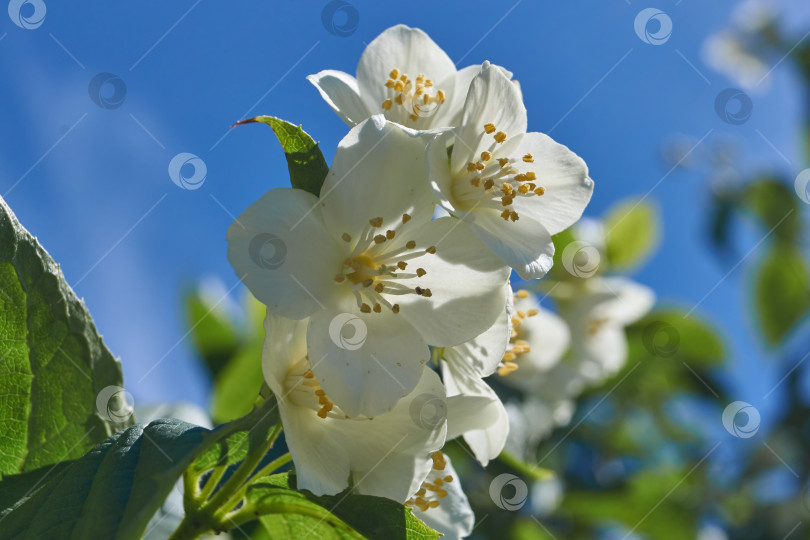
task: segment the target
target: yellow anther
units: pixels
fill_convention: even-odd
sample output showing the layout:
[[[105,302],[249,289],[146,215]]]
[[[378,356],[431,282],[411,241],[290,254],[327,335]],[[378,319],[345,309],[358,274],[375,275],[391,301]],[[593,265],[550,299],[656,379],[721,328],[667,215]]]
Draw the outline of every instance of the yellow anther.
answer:
[[[506,362],[514,361],[516,359],[516,355],[513,351],[508,351],[504,353],[503,357],[503,361]]]
[[[380,313],[381,311],[381,305],[378,303],[376,303],[373,308],[373,311],[376,313]]]
[[[535,172],[531,171],[529,171],[525,173],[526,178],[529,180],[536,180],[537,178]]]
[[[408,78],[407,74],[402,74],[400,78],[400,81],[404,82],[402,83],[406,83],[408,82]]]
[[[523,299],[527,298],[531,295],[530,294],[527,290],[525,290],[522,289],[517,291],[517,297]]]
[[[387,230],[386,233],[386,238],[389,240],[393,239],[395,236],[395,231],[393,230]]]
[[[386,99],[381,105],[384,110],[389,110],[391,109],[393,105],[393,101],[390,99]]]
[[[410,114],[409,117],[412,121],[417,121],[419,118],[420,117],[416,114]]]
[[[526,317],[527,316],[525,311],[520,309],[518,309],[516,313],[522,319]]]
[[[529,153],[526,153],[522,158],[523,161],[528,163],[532,163],[535,161],[534,160],[533,156]]]
[[[393,68],[389,74],[389,77],[392,79],[397,79],[400,75],[399,69],[395,68],[394,69]]]
[[[406,243],[406,248],[409,249],[414,249],[416,246],[416,242],[412,240]]]
[[[505,167],[509,162],[510,160],[507,158],[498,158],[498,161],[501,168]]]
[[[488,134],[490,134],[496,131],[496,126],[492,123],[486,123],[484,127],[484,131]]]
[[[484,161],[488,161],[492,158],[492,154],[490,152],[486,151],[485,151],[481,153],[481,160]]]
[[[398,92],[402,92],[405,88],[405,84],[400,80],[399,80],[397,81],[396,81],[394,86],[394,90]]]
[[[378,235],[376,235],[373,240],[376,244],[380,244],[384,242],[386,239],[386,237],[384,235],[380,234]]]
[[[436,97],[439,101],[439,103],[444,103],[445,101],[445,94],[443,90],[437,90]],[[428,81],[429,84],[425,85],[429,87],[432,86],[432,82]]]
[[[338,274],[334,277],[334,281],[338,283],[342,283],[344,280],[345,282],[346,276],[343,274]]]
[[[514,178],[515,181],[520,182],[524,182],[528,180],[525,174],[517,174]]]
[[[404,224],[411,220],[411,216],[410,215],[406,213],[407,214],[403,214],[402,219],[402,223]]]
[[[527,314],[530,318],[531,317],[538,315],[539,311],[536,309],[530,309]]]
[[[350,242],[351,240],[351,236],[347,233],[344,232],[341,238],[346,242]]]
[[[392,309],[393,313],[398,314],[400,310],[400,306],[398,304],[394,304],[392,307]]]
[[[368,304],[364,303],[363,303],[360,308],[360,311],[364,313],[369,313],[371,312],[371,308]]]
[[[403,105],[403,103],[404,103],[402,94],[400,93],[394,98],[394,102],[398,104],[399,105]],[[398,83],[396,84],[400,84],[402,83]]]
[[[369,221],[370,224],[374,227],[381,227],[383,223],[383,218],[381,217],[377,217],[370,220]]]
[[[472,172],[476,170],[476,163],[470,162],[467,165],[467,170],[468,172]]]
[[[514,189],[511,184],[509,184],[505,183],[501,185],[501,189],[503,193],[507,195],[513,193]]]
[[[523,194],[527,194],[530,190],[529,186],[525,184],[522,184],[518,189],[519,193]]]
[[[508,206],[512,204],[513,200],[512,196],[508,195],[504,195],[501,199],[502,206]]]
[[[430,102],[430,96],[427,94],[425,94],[423,99],[423,103],[426,105],[428,105]]]
[[[385,86],[388,88],[394,88],[395,84],[395,81],[390,79],[386,81]]]
[[[506,209],[508,210],[504,210],[501,214],[501,216],[503,219],[508,221],[508,220],[510,216],[510,210]]]
[[[432,295],[432,293],[430,289],[428,288],[423,290],[422,295],[424,297],[431,297]]]
[[[483,170],[485,169],[485,165],[483,163],[479,162],[475,164],[475,168],[479,171]]]
[[[378,283],[375,287],[375,291],[378,293],[382,293],[384,291],[385,287],[383,283]]]
[[[368,278],[362,282],[363,287],[370,287],[372,284],[373,286],[374,281],[372,278]]]
[[[510,215],[510,217],[511,221],[516,222],[519,218],[518,212],[512,211]]]
[[[427,271],[422,268],[418,268],[416,271],[418,277],[422,277],[422,276],[426,275]]]
[[[426,251],[427,253],[434,254],[436,253],[436,248],[435,246],[431,246],[426,249]]]
[[[399,261],[397,264],[397,267],[401,270],[405,270],[407,266],[407,263],[403,261]]]
[[[494,185],[494,181],[491,179],[487,179],[484,183],[484,189],[487,190],[491,189]]]
[[[314,378],[314,373],[310,370],[312,369],[307,369],[303,376],[305,378],[310,379]]]
[[[500,131],[494,135],[494,138],[497,143],[502,143],[506,140],[507,136],[506,135],[503,131]]]
[[[474,177],[468,182],[475,187],[479,187],[481,183],[481,181],[480,177]]]
[[[542,187],[538,187],[534,192],[536,195],[541,196],[545,194],[545,189]]]

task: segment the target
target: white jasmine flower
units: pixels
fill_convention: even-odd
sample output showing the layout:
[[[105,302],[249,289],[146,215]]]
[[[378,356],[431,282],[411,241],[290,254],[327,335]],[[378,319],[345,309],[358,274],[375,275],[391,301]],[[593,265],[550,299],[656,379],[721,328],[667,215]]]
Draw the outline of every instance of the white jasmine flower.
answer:
[[[448,55],[420,29],[397,25],[386,30],[369,44],[361,56],[357,69],[357,78],[337,70],[325,70],[307,77],[319,91],[324,99],[349,126],[355,126],[370,116],[382,113],[387,119],[415,129],[456,126],[471,80],[479,70],[479,66],[470,66],[458,71]],[[511,73],[503,69],[506,76],[511,78]]]
[[[571,328],[573,351],[573,362],[588,381],[598,382],[618,372],[624,365],[627,359],[628,350],[625,327],[641,318],[649,312],[655,301],[654,292],[649,288],[622,277],[596,277],[579,284],[566,284],[556,288],[555,295],[561,316],[567,321]]]
[[[310,367],[331,399],[349,416],[375,416],[392,408],[399,399],[410,393],[422,377],[423,366],[429,359],[429,345],[451,346],[468,341],[488,328],[504,308],[503,287],[509,272],[475,235],[452,218],[431,220],[433,208],[424,173],[424,136],[376,115],[352,129],[340,144],[319,198],[302,190],[282,188],[271,190],[244,212],[228,229],[228,259],[250,291],[275,314],[295,319],[311,317],[307,333]],[[353,341],[348,342],[342,332],[349,326],[355,330]]]
[[[331,401],[307,362],[307,320],[297,321],[272,315],[268,312],[265,322],[266,337],[263,348],[262,365],[265,380],[277,399],[286,441],[296,468],[298,487],[319,495],[339,493],[351,485],[360,493],[385,497],[403,502],[416,493],[436,462],[430,457],[444,445],[446,432],[446,420],[441,416],[428,426],[413,421],[412,405],[420,396],[429,395],[443,402],[445,391],[437,374],[431,370],[423,370],[415,388],[390,411],[375,417],[350,417]]]
[[[540,278],[551,268],[554,249],[551,236],[569,227],[580,217],[592,194],[593,184],[584,161],[567,148],[541,133],[526,133],[527,119],[519,90],[499,69],[485,62],[471,84],[463,109],[459,127],[436,136],[428,148],[428,174],[436,201],[451,214],[464,220],[489,248],[524,279]],[[453,145],[449,161],[446,148]]]
[[[443,535],[442,538],[452,540],[463,538],[471,534],[475,524],[475,518],[467,498],[462,489],[459,478],[453,467],[449,457],[441,452],[436,452],[433,456],[433,466],[427,477],[415,495],[404,504],[412,508],[415,516]]]

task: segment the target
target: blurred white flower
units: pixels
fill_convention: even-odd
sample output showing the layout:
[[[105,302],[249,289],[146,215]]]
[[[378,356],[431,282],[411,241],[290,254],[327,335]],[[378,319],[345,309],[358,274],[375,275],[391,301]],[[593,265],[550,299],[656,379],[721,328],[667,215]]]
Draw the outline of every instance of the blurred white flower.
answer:
[[[593,182],[582,159],[544,134],[526,132],[527,118],[520,91],[499,68],[485,62],[471,83],[459,127],[441,133],[427,146],[428,174],[436,201],[452,215],[462,219],[485,242],[487,246],[524,279],[540,278],[551,268],[554,249],[551,236],[567,228],[579,219],[592,194]],[[446,149],[452,145],[452,153],[449,161]]]
[[[333,70],[325,70],[306,78],[319,90],[324,99],[349,126],[355,126],[370,116],[382,113],[389,120],[416,129],[456,126],[471,81],[480,68],[475,65],[457,71],[453,62],[441,48],[422,30],[398,24],[384,31],[367,46],[359,61],[356,78],[344,72]],[[508,79],[512,74],[503,69]]]
[[[651,289],[622,277],[595,277],[579,283],[565,283],[556,288],[554,293],[561,317],[569,324],[572,337],[572,363],[584,378],[594,385],[619,371],[627,360],[628,348],[625,327],[641,318],[649,312],[655,301],[655,294]]]
[[[375,416],[389,410],[415,387],[430,356],[428,345],[453,346],[471,339],[490,327],[504,309],[503,287],[510,272],[474,234],[451,218],[432,220],[433,208],[424,173],[424,138],[417,133],[376,115],[352,129],[340,144],[319,198],[302,190],[283,188],[271,190],[244,212],[228,229],[228,258],[236,272],[258,300],[275,314],[295,319],[311,317],[307,334],[309,365],[332,400],[349,416]],[[363,329],[362,340],[347,347],[339,333],[348,320]],[[275,252],[269,264],[256,254],[263,242],[272,242]]]

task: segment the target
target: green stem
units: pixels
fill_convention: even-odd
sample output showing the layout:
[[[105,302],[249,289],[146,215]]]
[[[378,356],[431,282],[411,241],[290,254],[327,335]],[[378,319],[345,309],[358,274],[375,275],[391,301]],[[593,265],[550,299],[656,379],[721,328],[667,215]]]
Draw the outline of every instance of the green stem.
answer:
[[[257,479],[265,476],[275,471],[282,466],[290,462],[292,458],[290,454],[286,453],[257,471],[250,479]],[[224,506],[224,508],[233,508],[244,496],[248,487],[248,483],[247,482],[232,495]]]
[[[227,470],[227,465],[222,465],[213,469],[201,491],[198,500],[203,502],[207,500],[213,492],[216,487],[217,486]]]
[[[240,489],[249,478],[266,454],[272,447],[275,441],[281,432],[281,425],[277,425],[273,429],[272,433],[266,442],[253,452],[249,453],[227,481],[213,496],[207,503],[203,503],[201,510],[205,511],[212,508],[212,517],[217,520],[228,513],[231,509],[229,502],[236,491]]]
[[[504,464],[517,471],[537,481],[546,480],[554,477],[555,473],[548,469],[543,468],[527,463],[520,459],[503,450],[497,459]]]

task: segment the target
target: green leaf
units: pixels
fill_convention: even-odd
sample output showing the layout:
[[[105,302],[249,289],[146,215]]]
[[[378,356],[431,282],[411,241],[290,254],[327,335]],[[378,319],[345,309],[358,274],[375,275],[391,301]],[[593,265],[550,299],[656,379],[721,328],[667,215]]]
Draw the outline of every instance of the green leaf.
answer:
[[[259,116],[254,118],[238,122],[234,125],[256,122],[266,123],[273,129],[286,155],[292,187],[304,190],[319,196],[322,185],[328,173],[329,168],[318,145],[301,127],[272,116]]]
[[[792,186],[787,185],[775,179],[765,178],[751,183],[745,187],[744,204],[761,222],[766,229],[772,232],[774,239],[792,242],[797,241],[802,227],[798,200]]]
[[[212,401],[211,413],[216,423],[221,423],[233,420],[247,414],[251,409],[258,396],[264,380],[261,363],[262,342],[258,341],[251,345],[244,347],[232,358],[228,362],[215,380]]]
[[[91,447],[112,433],[112,423],[97,410],[97,396],[106,387],[123,385],[120,365],[103,343],[84,304],[69,287],[61,271],[44,249],[20,224],[5,202],[0,197],[0,476],[36,470],[55,463],[80,457]],[[103,403],[104,407],[118,408],[118,403]],[[127,414],[125,424],[132,423]]]
[[[209,431],[174,419],[154,421],[147,426],[137,424],[105,440],[84,456],[49,476],[38,490],[0,513],[0,537],[57,538],[140,538],[148,522],[194,457]]]
[[[261,479],[248,488],[246,496],[248,509],[262,515],[261,520],[273,538],[301,538],[305,537],[337,539],[356,538],[417,540],[422,539],[436,539],[439,535],[412,514],[411,510],[403,505],[385,498],[347,493],[317,497],[307,492],[295,491],[295,473],[283,473]]]
[[[628,328],[628,338],[631,348],[631,356],[654,357],[684,361],[695,366],[708,367],[721,365],[726,355],[724,343],[712,326],[695,313],[688,314],[678,309],[658,309],[649,314],[645,318]]]
[[[195,289],[186,294],[184,300],[186,320],[189,330],[191,340],[194,348],[205,363],[214,378],[219,373],[238,347],[238,336],[236,326],[227,313],[212,299],[201,290]]]
[[[767,343],[774,346],[780,344],[799,321],[805,317],[810,309],[810,283],[808,283],[808,266],[801,252],[791,245],[778,243],[771,247],[755,272],[754,296],[756,321]]]
[[[606,234],[606,254],[608,261],[613,269],[627,269],[635,266],[642,262],[650,253],[658,241],[658,220],[656,210],[651,206],[640,201],[630,201],[613,208],[605,219],[604,227]]]

